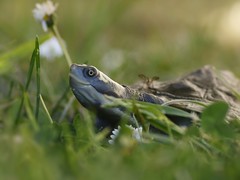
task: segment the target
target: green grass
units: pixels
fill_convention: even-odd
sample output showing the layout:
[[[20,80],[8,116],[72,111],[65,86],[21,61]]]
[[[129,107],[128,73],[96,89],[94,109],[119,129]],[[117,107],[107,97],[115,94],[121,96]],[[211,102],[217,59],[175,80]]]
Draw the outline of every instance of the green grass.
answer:
[[[31,10],[35,3],[29,0],[17,1],[13,3],[4,0],[0,2],[0,7],[13,12],[11,22],[6,11],[0,11],[0,39],[0,74],[0,179],[171,179],[240,179],[239,161],[240,157],[240,124],[238,120],[225,121],[228,107],[224,102],[218,102],[206,107],[200,119],[189,128],[184,129],[173,124],[169,121],[166,115],[173,114],[178,116],[189,117],[189,113],[166,106],[155,105],[127,100],[123,101],[115,100],[110,106],[124,105],[130,112],[135,112],[137,123],[144,127],[143,137],[144,142],[140,143],[132,138],[128,128],[123,126],[121,132],[114,145],[110,145],[105,137],[109,130],[96,134],[93,128],[94,115],[82,107],[75,99],[69,88],[68,81],[69,68],[63,58],[51,62],[39,58],[39,44],[49,36],[41,33],[40,26],[35,23],[31,16]],[[189,1],[182,3],[180,9],[174,0],[170,3],[162,2],[149,3],[145,1],[139,1],[118,0],[114,3],[107,1],[94,0],[90,3],[83,1],[60,2],[58,13],[58,23],[61,34],[68,46],[69,51],[75,62],[81,63],[87,62],[104,70],[102,60],[105,54],[114,49],[120,50],[124,58],[123,64],[119,68],[106,72],[114,79],[121,83],[128,83],[136,81],[138,74],[144,74],[148,76],[160,76],[160,80],[174,78],[204,64],[209,63],[218,67],[225,67],[239,74],[239,53],[233,49],[220,46],[213,37],[209,37],[199,24],[202,16],[212,11],[211,7],[226,7],[230,5],[224,1],[214,1],[208,6],[209,1],[201,1],[196,9],[195,5]],[[165,136],[148,132],[148,128],[150,124],[170,135]],[[185,44],[181,45],[179,39],[185,34]],[[23,4],[30,11],[22,10]],[[39,38],[34,41],[36,34],[40,34]],[[194,18],[193,22],[190,17]]]
[[[53,111],[61,111],[62,101],[58,101],[55,107],[48,108],[41,95],[39,47],[38,38],[36,38],[35,46],[29,66],[26,84],[21,87],[22,95],[16,99],[7,97],[11,104],[8,104],[6,100],[0,110],[5,113],[2,123],[0,141],[1,145],[0,150],[1,155],[0,162],[0,176],[4,179],[74,179],[78,178],[91,179],[97,179],[101,178],[106,179],[154,179],[158,178],[169,179],[201,179],[205,178],[210,179],[236,179],[239,175],[238,157],[240,159],[240,145],[239,141],[240,131],[239,132],[240,125],[239,121],[230,121],[230,123],[226,123],[226,114],[228,110],[228,104],[220,102],[207,106],[203,112],[200,122],[194,124],[188,129],[182,128],[175,125],[168,119],[166,115],[175,115],[181,117],[190,117],[191,114],[174,108],[129,100],[113,100],[113,104],[107,106],[125,106],[130,112],[134,112],[136,119],[141,126],[145,127],[142,138],[142,142],[138,142],[131,137],[131,132],[123,127],[113,146],[108,143],[105,136],[108,131],[103,131],[99,134],[94,133],[93,123],[94,115],[88,113],[87,111],[77,112],[80,105],[74,102],[72,105],[72,109],[76,108],[72,114],[68,108],[69,113],[61,114],[63,121],[58,123],[56,116],[52,121]],[[149,124],[169,135],[153,134],[148,131]],[[69,89],[63,93],[60,99],[70,99],[74,95],[69,96]],[[33,92],[28,89],[33,82]],[[12,117],[16,117],[16,121],[12,121]],[[35,94],[32,99],[32,94]]]

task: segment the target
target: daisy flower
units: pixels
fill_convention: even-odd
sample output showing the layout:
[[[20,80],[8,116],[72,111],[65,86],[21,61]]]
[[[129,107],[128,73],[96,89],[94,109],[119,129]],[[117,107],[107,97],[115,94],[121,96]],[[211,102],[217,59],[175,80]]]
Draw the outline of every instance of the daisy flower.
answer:
[[[128,127],[132,130],[132,137],[138,141],[140,141],[138,142],[142,141],[142,127],[136,128],[135,128],[131,126]]]
[[[126,127],[130,129],[132,132],[132,138],[138,141],[139,142],[143,141],[142,140],[142,127],[136,128],[135,128],[130,125],[131,126],[127,125]],[[110,139],[111,138],[108,142],[110,143],[108,144],[114,144],[115,141],[118,136],[121,129],[121,128],[119,125],[118,128],[113,130],[112,133],[112,135],[110,135]]]
[[[35,9],[33,11],[33,15],[35,19],[41,23],[42,27],[45,32],[49,29],[48,28],[53,26],[54,24],[53,18],[53,14],[54,14],[58,6],[57,4],[53,4],[53,2],[49,0],[48,1],[41,3],[37,3]]]
[[[110,139],[111,138],[108,142],[110,143],[108,144],[114,144],[115,141],[119,134],[121,128],[119,125],[118,128],[113,130],[112,133],[112,135],[110,135]]]

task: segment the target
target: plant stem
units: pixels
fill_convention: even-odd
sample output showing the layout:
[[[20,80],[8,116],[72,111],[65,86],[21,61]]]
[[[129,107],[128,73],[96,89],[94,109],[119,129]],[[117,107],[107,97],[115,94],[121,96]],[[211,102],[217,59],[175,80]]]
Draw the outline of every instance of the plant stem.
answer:
[[[71,58],[65,45],[64,44],[59,32],[57,27],[55,26],[54,25],[51,29],[56,38],[57,38],[60,45],[62,49],[66,59],[69,66],[71,66],[72,62]]]

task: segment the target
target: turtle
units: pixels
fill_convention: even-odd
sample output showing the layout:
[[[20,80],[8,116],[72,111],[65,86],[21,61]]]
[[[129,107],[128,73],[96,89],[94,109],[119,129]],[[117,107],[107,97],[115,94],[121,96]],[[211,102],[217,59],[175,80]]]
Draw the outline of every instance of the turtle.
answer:
[[[113,129],[117,127],[122,118],[131,118],[131,115],[125,113],[125,109],[121,107],[107,108],[104,105],[111,102],[111,98],[107,98],[109,97],[125,99],[134,99],[137,101],[141,101],[160,105],[167,104],[190,112],[194,112],[201,115],[202,108],[191,101],[198,101],[206,103],[210,103],[216,101],[224,101],[229,104],[230,108],[229,116],[234,117],[240,117],[240,104],[237,93],[240,93],[240,80],[235,77],[230,71],[217,71],[214,67],[207,65],[177,79],[163,82],[155,77],[152,80],[141,75],[145,81],[139,81],[131,86],[121,85],[93,66],[82,64],[72,64],[70,68],[70,75],[69,81],[71,89],[77,100],[87,109],[94,112],[96,115],[95,128],[99,131],[107,127]],[[176,117],[170,117],[169,119],[179,126],[188,126],[192,124],[192,119],[184,118],[176,120]]]

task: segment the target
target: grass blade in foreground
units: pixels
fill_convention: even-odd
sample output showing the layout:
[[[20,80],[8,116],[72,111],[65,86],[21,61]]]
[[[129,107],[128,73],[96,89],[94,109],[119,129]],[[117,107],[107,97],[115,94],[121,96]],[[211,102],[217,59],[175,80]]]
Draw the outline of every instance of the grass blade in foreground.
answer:
[[[28,120],[29,119],[32,126],[35,131],[38,131],[39,129],[36,119],[33,114],[34,114],[32,110],[30,100],[26,91],[24,94],[24,104],[26,111],[26,112],[28,116]]]
[[[30,62],[30,64],[27,77],[27,81],[25,87],[23,89],[22,95],[22,99],[17,113],[15,119],[15,125],[16,127],[19,123],[19,120],[21,112],[23,107],[24,101],[24,93],[28,91],[29,86],[32,76],[32,74],[35,62],[37,55],[38,53],[39,55],[39,49],[38,38],[36,37],[35,43],[35,47],[32,54]]]
[[[37,93],[36,102],[35,117],[37,121],[38,119],[39,110],[40,98],[40,53],[39,46],[38,37],[36,37],[35,45],[35,49],[36,53],[35,51],[36,55],[35,53],[36,69],[36,75],[37,83],[36,81],[37,85],[36,83]]]
[[[162,106],[157,104],[153,104],[145,102],[136,101],[125,99],[118,99],[110,97],[109,99],[111,99],[113,103],[105,105],[106,109],[108,107],[118,107],[120,106],[126,108],[128,112],[138,114],[137,118],[138,117],[144,117],[140,119],[137,119],[141,125],[146,124],[150,124],[161,131],[162,131],[174,137],[182,136],[184,133],[184,129],[178,126],[171,121],[165,116],[168,115],[174,115],[179,117],[192,118],[191,114],[182,110],[168,106]],[[144,118],[144,123],[143,121]]]
[[[41,94],[39,95],[40,99],[40,100],[46,113],[50,123],[53,124],[53,121],[49,112],[46,106]]]

